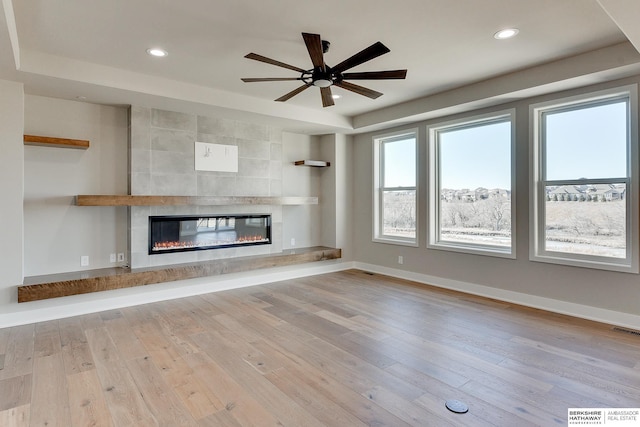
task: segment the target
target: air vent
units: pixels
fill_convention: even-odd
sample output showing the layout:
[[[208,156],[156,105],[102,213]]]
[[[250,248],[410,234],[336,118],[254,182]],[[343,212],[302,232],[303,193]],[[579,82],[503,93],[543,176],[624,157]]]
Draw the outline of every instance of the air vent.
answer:
[[[613,330],[617,332],[620,332],[633,335],[640,337],[640,331],[633,330],[619,327],[614,327]]]

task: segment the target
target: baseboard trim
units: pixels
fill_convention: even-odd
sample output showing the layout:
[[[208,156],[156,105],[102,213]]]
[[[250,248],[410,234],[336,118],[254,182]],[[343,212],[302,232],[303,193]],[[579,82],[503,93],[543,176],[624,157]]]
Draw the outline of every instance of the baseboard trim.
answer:
[[[595,321],[607,324],[640,330],[640,316],[589,306],[527,294],[495,288],[483,285],[449,279],[359,262],[354,262],[354,268],[412,281],[445,289],[458,291],[469,294],[485,297],[560,314],[568,315],[578,318]]]
[[[269,283],[353,269],[373,272],[432,286],[499,300],[524,306],[636,330],[640,330],[640,316],[511,291],[465,282],[359,262],[326,261],[311,264],[261,270],[260,274],[250,273],[239,273],[217,278],[204,278],[147,286],[144,293],[134,292],[136,288],[131,288],[104,292],[105,297],[97,300],[89,294],[66,297],[61,299],[37,301],[15,305],[17,311],[0,314],[0,328],[22,325],[144,304]]]
[[[355,268],[352,262],[330,261],[323,261],[306,264],[258,270],[252,272],[234,273],[222,276],[216,276],[164,283],[136,288],[129,288],[100,292],[101,298],[96,299],[96,293],[77,295],[53,299],[29,302],[13,305],[16,311],[0,314],[0,328],[16,326],[52,320],[138,305],[239,288],[346,270]]]

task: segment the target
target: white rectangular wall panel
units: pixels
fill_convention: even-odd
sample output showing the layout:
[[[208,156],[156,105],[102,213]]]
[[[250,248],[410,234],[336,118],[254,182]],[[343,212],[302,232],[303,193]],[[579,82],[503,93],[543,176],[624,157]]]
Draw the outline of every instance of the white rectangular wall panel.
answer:
[[[231,172],[238,172],[238,146],[225,145],[199,142],[195,141],[195,170],[208,171]]]

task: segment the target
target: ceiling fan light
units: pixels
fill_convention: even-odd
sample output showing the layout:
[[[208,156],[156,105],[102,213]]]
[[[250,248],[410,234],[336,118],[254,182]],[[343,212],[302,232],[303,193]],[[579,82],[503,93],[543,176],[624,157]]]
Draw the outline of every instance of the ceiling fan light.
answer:
[[[317,87],[324,88],[331,86],[333,82],[331,80],[327,79],[318,79],[314,81],[313,80],[313,85]]]

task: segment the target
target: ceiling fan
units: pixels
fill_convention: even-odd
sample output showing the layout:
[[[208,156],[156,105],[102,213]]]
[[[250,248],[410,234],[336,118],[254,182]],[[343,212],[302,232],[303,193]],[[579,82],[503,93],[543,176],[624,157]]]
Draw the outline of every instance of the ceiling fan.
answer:
[[[330,43],[321,39],[320,34],[302,33],[303,38],[313,65],[312,69],[307,70],[278,61],[253,53],[246,54],[245,58],[251,59],[289,69],[301,73],[300,77],[270,78],[241,78],[245,82],[258,82],[291,81],[298,80],[302,81],[303,85],[275,100],[281,102],[286,101],[310,87],[315,86],[320,88],[323,107],[335,105],[330,86],[336,86],[373,99],[378,98],[382,93],[349,82],[346,80],[365,80],[402,79],[406,77],[407,70],[398,70],[345,73],[349,69],[387,53],[391,51],[385,45],[378,41],[347,59],[332,67],[328,66],[324,60],[324,55],[328,50]]]

